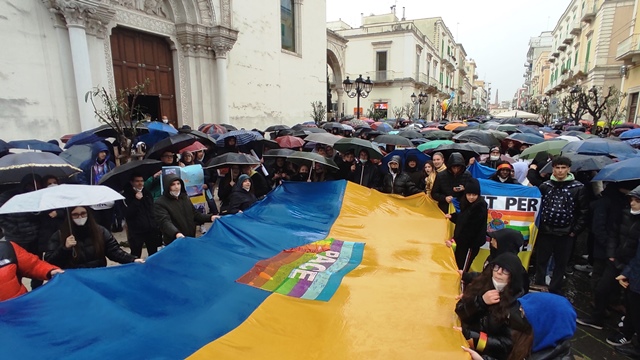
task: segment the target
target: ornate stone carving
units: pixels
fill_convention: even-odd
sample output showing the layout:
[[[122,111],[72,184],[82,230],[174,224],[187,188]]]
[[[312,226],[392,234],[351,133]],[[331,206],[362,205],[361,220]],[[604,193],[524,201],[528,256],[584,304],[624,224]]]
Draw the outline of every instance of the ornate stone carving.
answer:
[[[232,14],[231,11],[231,0],[222,0],[220,1],[221,21],[221,25],[230,27],[231,25],[231,18]]]
[[[175,25],[169,21],[152,18],[143,14],[129,11],[117,11],[115,17],[115,21],[120,24],[125,24],[133,27],[167,35],[171,35],[175,34]]]
[[[206,26],[212,26],[214,22],[213,20],[214,18],[213,8],[211,5],[210,0],[198,0],[197,4],[200,15],[201,23]]]
[[[167,13],[163,7],[163,0],[111,0],[112,4],[124,7],[129,9],[141,11],[147,14],[165,18],[168,18]]]
[[[51,11],[60,15],[65,19],[67,25],[85,26],[86,21],[97,11],[95,4],[88,3],[78,0],[47,0],[44,5],[48,5]]]

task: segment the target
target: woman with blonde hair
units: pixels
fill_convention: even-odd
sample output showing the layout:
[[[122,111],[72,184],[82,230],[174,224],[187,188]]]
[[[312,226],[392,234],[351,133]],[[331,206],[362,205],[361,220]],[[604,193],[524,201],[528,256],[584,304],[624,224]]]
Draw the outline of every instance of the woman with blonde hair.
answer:
[[[430,160],[425,163],[420,181],[418,184],[418,188],[424,189],[424,191],[429,197],[432,189],[436,178],[437,172],[434,165],[433,161]]]

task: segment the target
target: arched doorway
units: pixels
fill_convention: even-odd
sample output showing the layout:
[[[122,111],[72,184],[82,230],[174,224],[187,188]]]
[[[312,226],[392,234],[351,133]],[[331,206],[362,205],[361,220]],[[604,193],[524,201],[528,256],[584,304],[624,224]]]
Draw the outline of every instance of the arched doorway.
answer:
[[[117,27],[112,30],[110,39],[115,85],[117,91],[133,87],[137,84],[142,84],[148,79],[149,83],[145,89],[145,94],[137,99],[137,103],[144,114],[149,114],[152,120],[160,119],[166,115],[172,124],[177,127],[176,91],[174,82],[172,50],[166,38],[161,37],[121,27]]]
[[[343,78],[340,64],[335,54],[329,49],[327,51],[327,61],[328,91],[331,95],[331,103],[327,103],[327,111],[330,112],[332,117],[339,118],[344,111],[342,108],[342,93],[343,95],[342,84]]]

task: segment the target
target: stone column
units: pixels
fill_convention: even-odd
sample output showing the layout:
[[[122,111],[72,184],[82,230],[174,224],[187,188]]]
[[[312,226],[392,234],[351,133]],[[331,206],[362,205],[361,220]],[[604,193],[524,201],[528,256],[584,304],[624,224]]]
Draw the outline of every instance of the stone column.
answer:
[[[217,118],[214,122],[221,123],[229,123],[229,108],[227,92],[228,94],[227,85],[228,80],[227,67],[227,53],[231,50],[231,46],[224,44],[214,44],[213,48],[215,52],[217,82],[216,86],[217,106],[218,104],[217,113]]]
[[[337,110],[336,119],[339,119],[341,115],[344,103],[343,104],[344,89],[340,87],[338,87],[337,89],[336,87],[337,97]],[[343,84],[338,84],[336,85],[340,86]]]
[[[93,107],[90,102],[85,102],[85,94],[93,88],[90,64],[91,64],[85,27],[92,14],[96,14],[96,6],[81,1],[67,0],[56,0],[52,9],[59,12],[65,19],[68,30],[76,90],[77,103],[78,107],[81,129],[83,131],[93,128],[97,124]]]

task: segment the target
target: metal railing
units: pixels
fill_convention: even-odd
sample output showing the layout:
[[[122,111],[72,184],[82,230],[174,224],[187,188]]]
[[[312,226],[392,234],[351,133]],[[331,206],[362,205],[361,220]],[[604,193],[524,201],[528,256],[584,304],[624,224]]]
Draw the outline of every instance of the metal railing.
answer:
[[[396,72],[391,70],[387,70],[383,71],[374,71],[366,72],[366,76],[369,76],[371,80],[375,82],[386,81],[393,81],[396,77]]]
[[[639,34],[633,34],[628,37],[624,40],[619,43],[617,47],[616,56],[616,60],[624,60],[628,56],[635,54],[640,50],[638,41],[639,39]]]

